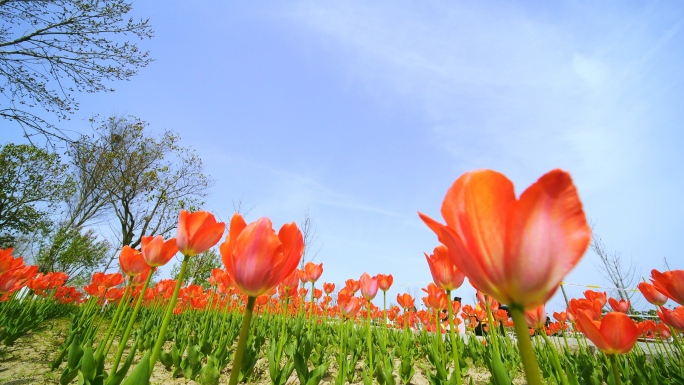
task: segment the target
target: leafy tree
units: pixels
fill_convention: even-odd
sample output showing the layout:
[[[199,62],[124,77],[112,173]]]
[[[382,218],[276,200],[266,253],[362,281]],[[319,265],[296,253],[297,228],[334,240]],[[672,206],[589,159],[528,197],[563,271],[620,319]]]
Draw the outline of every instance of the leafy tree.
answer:
[[[30,145],[16,145],[11,143],[0,147],[0,247],[6,247],[13,246],[18,236],[39,232],[47,233],[52,225],[51,215],[58,206],[73,190],[73,182],[66,172],[67,166],[62,163],[58,155]]]
[[[209,283],[208,280],[214,268],[224,268],[220,255],[215,249],[210,249],[190,259],[186,268],[185,281],[190,283],[204,287],[205,289],[209,287]],[[177,279],[180,271],[181,263],[175,263],[171,272],[172,279]]]
[[[153,34],[147,20],[123,19],[131,10],[131,4],[121,0],[0,0],[0,93],[4,96],[0,102],[0,117],[17,122],[28,136],[38,133],[51,137],[67,139],[67,134],[40,116],[40,109],[55,115],[60,120],[64,120],[79,107],[75,97],[75,92],[87,92],[114,91],[107,83],[114,80],[128,80],[151,62],[148,51],[144,51],[124,37],[151,38]]]
[[[136,247],[140,244],[141,237],[147,235],[168,235],[176,227],[179,209],[193,210],[201,204],[212,182],[203,172],[202,160],[193,152],[179,145],[180,138],[168,130],[158,137],[151,136],[147,123],[134,117],[110,117],[96,127],[93,135],[81,137],[71,148],[72,157],[79,171],[79,183],[86,184],[82,178],[91,178],[92,191],[84,201],[91,204],[94,196],[100,202],[106,202],[113,215],[117,247],[125,245]]]
[[[95,270],[104,264],[110,254],[111,245],[105,240],[99,240],[94,230],[90,229],[84,231],[79,228],[61,226],[42,243],[35,261],[40,267],[42,272],[61,271],[69,275],[71,284],[87,284]]]

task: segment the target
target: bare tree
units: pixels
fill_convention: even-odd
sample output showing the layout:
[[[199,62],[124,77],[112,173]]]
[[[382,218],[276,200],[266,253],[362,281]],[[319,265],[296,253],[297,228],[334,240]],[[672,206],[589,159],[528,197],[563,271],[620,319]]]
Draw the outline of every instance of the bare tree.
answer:
[[[213,182],[203,174],[202,161],[194,152],[180,146],[178,136],[168,130],[158,137],[150,135],[147,129],[148,123],[134,117],[112,117],[102,122],[91,136],[82,136],[75,148],[78,168],[84,173],[83,185],[93,182],[92,192],[84,194],[106,202],[114,216],[115,238],[114,244],[120,247],[126,245],[137,247],[145,235],[168,235],[177,225],[178,211],[183,208],[192,211],[199,207]],[[105,268],[111,264],[112,257]],[[90,205],[91,211],[96,209]]]
[[[604,277],[610,281],[615,286],[620,299],[630,300],[635,293],[629,290],[636,282],[636,268],[631,258],[626,264],[622,255],[619,251],[608,252],[600,236],[594,232],[590,246],[591,250],[595,252],[599,257],[602,265],[600,268]]]
[[[26,137],[36,134],[45,135],[48,140],[52,138],[68,140],[65,131],[46,120],[41,113],[45,111],[56,116],[60,120],[65,120],[79,107],[74,95],[78,92],[101,92],[114,91],[107,82],[117,80],[127,80],[152,61],[148,51],[141,50],[135,43],[128,41],[127,37],[151,38],[153,34],[147,20],[136,20],[124,16],[131,11],[131,5],[123,0],[0,0],[0,93],[3,97],[0,101],[0,117],[17,122],[23,129]]]
[[[317,233],[317,226],[314,219],[310,216],[309,210],[307,210],[302,221],[298,224],[303,237],[305,246],[303,255],[300,261],[300,269],[303,269],[306,263],[314,261],[322,248],[321,244],[316,249],[314,245],[318,242]]]

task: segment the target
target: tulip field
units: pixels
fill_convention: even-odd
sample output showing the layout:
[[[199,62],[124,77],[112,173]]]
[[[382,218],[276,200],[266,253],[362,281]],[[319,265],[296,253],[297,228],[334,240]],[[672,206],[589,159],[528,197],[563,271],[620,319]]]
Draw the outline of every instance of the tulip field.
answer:
[[[93,274],[91,283],[83,288],[67,286],[68,275],[59,272],[39,273],[39,266],[29,266],[10,249],[0,250],[0,383],[13,384],[46,383],[103,385],[165,383],[234,384],[492,384],[612,384],[684,384],[684,270],[652,271],[650,281],[638,284],[639,293],[654,307],[657,319],[631,315],[630,302],[588,289],[581,298],[569,299],[566,311],[547,314],[544,306],[587,249],[592,236],[574,184],[567,173],[557,169],[546,174],[516,198],[512,184],[504,175],[486,169],[463,174],[450,188],[442,205],[442,222],[419,213],[428,231],[435,232],[437,247],[424,258],[433,278],[420,299],[404,293],[388,299],[387,292],[393,284],[392,271],[368,273],[340,282],[327,282],[323,264],[308,263],[298,270],[305,244],[296,223],[285,224],[276,231],[268,217],[249,223],[236,213],[226,225],[206,211],[180,211],[175,239],[164,239],[161,235],[143,237],[140,250],[125,246],[120,250],[118,272]],[[207,288],[183,281],[189,260],[218,244],[224,268],[213,270]],[[153,280],[154,272],[179,253],[184,257],[177,280]],[[466,278],[478,291],[476,303],[463,303],[454,299]],[[416,310],[420,300],[425,310]]]

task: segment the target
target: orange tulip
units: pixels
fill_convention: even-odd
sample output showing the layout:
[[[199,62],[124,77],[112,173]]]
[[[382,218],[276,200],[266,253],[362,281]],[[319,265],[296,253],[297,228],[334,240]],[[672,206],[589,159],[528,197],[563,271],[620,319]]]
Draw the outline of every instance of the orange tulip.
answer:
[[[152,267],[157,267],[162,266],[169,262],[174,255],[178,252],[178,247],[174,238],[165,241],[161,235],[155,236],[143,236],[141,240],[141,248],[143,257],[148,265]]]
[[[397,302],[404,310],[405,311],[410,308],[415,308],[414,298],[409,294],[407,293],[403,293],[405,294],[397,294]]]
[[[519,305],[529,309],[544,303],[555,293],[563,277],[578,263],[590,242],[591,234],[577,192],[568,173],[556,169],[543,176],[516,199],[512,182],[502,174],[489,170],[480,170],[467,173],[457,179],[446,195],[441,211],[447,224],[443,225],[421,213],[420,217],[437,235],[441,243],[446,245],[453,263],[465,274],[474,285],[500,302]]]
[[[312,262],[307,262],[305,265],[304,271],[305,271],[308,283],[309,282],[316,282],[320,277],[322,275],[323,269],[322,263],[321,263],[317,265]]]
[[[443,245],[438,245],[434,250],[432,255],[424,254],[426,258],[435,284],[439,287],[445,290],[454,290],[460,287],[464,283],[465,276],[456,266],[451,260],[447,247]]]
[[[590,340],[601,350],[606,354],[623,354],[629,352],[633,347],[641,333],[636,323],[627,314],[616,312],[611,312],[605,315],[601,321],[594,321],[590,318],[581,310],[576,316],[578,324],[581,330],[586,336]]]
[[[428,296],[423,298],[424,304],[428,307],[438,310],[446,309],[448,305],[448,299],[444,290],[440,288],[433,283],[430,283],[427,288],[428,289],[423,288],[422,290],[428,294]]]
[[[545,305],[540,305],[534,309],[525,311],[525,318],[527,322],[527,325],[535,330],[543,329],[545,327],[547,316],[545,309]]]
[[[651,281],[657,290],[680,305],[684,305],[684,270],[673,270],[662,273],[654,269],[651,273],[652,277]]]
[[[338,295],[338,304],[339,310],[345,318],[352,318],[358,313],[361,308],[362,304],[360,298],[351,296],[341,292]]]
[[[304,249],[304,241],[301,233],[294,222],[282,226],[278,234],[273,230],[271,221],[267,218],[261,218],[248,226],[240,214],[235,214],[231,220],[229,233],[225,241],[220,247],[223,262],[228,272],[233,278],[238,288],[247,296],[256,297],[272,290],[295,270],[302,256]]]
[[[684,306],[679,306],[672,310],[670,310],[664,307],[660,307],[660,310],[657,311],[659,318],[666,324],[681,332],[684,331]]]
[[[659,291],[652,285],[645,282],[640,282],[637,286],[648,302],[657,306],[662,306],[668,301],[668,297]]]
[[[147,264],[140,251],[134,249],[127,245],[122,248],[119,258],[120,267],[123,273],[128,276],[134,277],[139,275],[149,268]]]
[[[176,240],[178,249],[183,255],[193,257],[207,250],[216,244],[221,238],[225,230],[225,223],[216,221],[215,217],[211,213],[204,211],[199,211],[191,213],[185,210],[181,210],[179,217]]]
[[[377,275],[371,278],[367,273],[363,273],[359,281],[362,295],[366,300],[370,300],[374,299],[377,293],[379,287],[378,282]]]
[[[389,290],[389,289],[393,283],[393,278],[392,274],[386,275],[382,274],[378,274],[377,276],[378,280],[378,285],[379,289],[385,292]]]
[[[323,286],[324,288],[325,293],[329,295],[330,294],[335,290],[335,284],[333,283],[329,283],[325,282]]]
[[[628,313],[630,308],[630,301],[628,300],[620,299],[619,301],[614,298],[609,298],[608,302],[613,311],[618,312],[624,313]]]
[[[349,279],[345,281],[345,286],[350,290],[351,294],[352,295],[356,294],[356,293],[360,288],[360,282],[356,280],[352,279]]]

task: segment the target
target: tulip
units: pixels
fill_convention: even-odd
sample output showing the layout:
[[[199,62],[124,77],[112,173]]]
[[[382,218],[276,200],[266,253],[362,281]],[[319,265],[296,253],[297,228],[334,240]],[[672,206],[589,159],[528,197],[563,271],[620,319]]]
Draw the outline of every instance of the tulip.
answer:
[[[378,281],[378,285],[379,289],[385,292],[389,290],[389,289],[393,283],[393,278],[392,274],[385,275],[383,274],[379,274],[377,275]]]
[[[446,245],[453,263],[467,276],[472,284],[498,301],[507,304],[515,322],[518,341],[527,378],[530,384],[541,384],[541,379],[524,318],[524,309],[531,309],[545,303],[554,294],[563,278],[579,261],[589,244],[591,235],[577,192],[569,174],[560,170],[553,170],[543,176],[516,199],[512,182],[502,174],[489,170],[480,170],[467,173],[457,179],[447,193],[440,211],[447,224],[445,226],[419,212],[420,217],[437,235],[440,242]]]
[[[662,273],[654,269],[651,273],[652,277],[651,281],[657,290],[680,305],[684,305],[684,270],[673,270]]]
[[[360,288],[360,282],[357,280],[351,279],[349,279],[345,281],[345,287],[347,287],[350,291],[351,295],[355,295],[356,293]]]
[[[325,282],[323,287],[326,294],[329,295],[335,290],[335,284],[333,283],[329,283]]]
[[[367,273],[363,273],[359,281],[362,295],[366,300],[370,301],[374,299],[377,293],[379,287],[378,282],[377,276],[371,278]]]
[[[535,330],[540,330],[544,328],[546,323],[546,319],[547,317],[544,305],[540,305],[534,309],[525,312],[525,317],[528,326]]]
[[[216,221],[215,217],[211,213],[204,211],[199,211],[191,213],[185,210],[181,210],[178,223],[176,240],[179,251],[185,256],[191,257],[196,256],[214,246],[221,238],[225,230],[225,223]]]
[[[362,304],[360,298],[351,296],[342,293],[338,295],[338,302],[339,310],[345,318],[349,319],[354,317],[358,313],[361,308]]]
[[[305,273],[306,273],[307,281],[313,283],[317,281],[320,277],[322,275],[323,269],[322,263],[321,263],[317,265],[312,262],[307,262],[304,269]]]
[[[161,235],[156,236],[144,236],[141,238],[142,254],[145,261],[149,266],[155,268],[164,265],[169,262],[174,255],[178,252],[178,247],[176,241],[173,237],[165,242]]]
[[[447,247],[443,245],[440,245],[434,248],[433,254],[429,255],[424,253],[426,258],[435,284],[442,289],[451,291],[460,287],[464,283],[465,275],[456,266],[451,259]]]
[[[646,282],[642,282],[637,285],[637,287],[644,296],[648,302],[656,306],[662,306],[668,301],[668,297],[659,291],[652,285]]]
[[[608,302],[613,311],[627,314],[629,312],[630,306],[630,302],[629,300],[621,299],[619,301],[614,298],[609,298]]]
[[[581,310],[577,315],[577,321],[581,331],[601,350],[607,355],[624,354],[631,350],[639,337],[640,331],[637,325],[628,315],[618,312],[610,312],[603,317],[601,321],[594,321]]]
[[[0,274],[4,273],[10,270],[24,266],[23,258],[21,257],[15,258],[12,256],[13,248],[9,248],[7,249],[0,249]]]
[[[684,306],[680,306],[670,310],[664,307],[660,307],[660,310],[657,311],[659,318],[666,324],[681,332],[684,332]]]
[[[405,312],[409,309],[411,308],[415,308],[414,298],[409,294],[407,293],[403,293],[405,294],[397,294],[397,303],[403,308]]]
[[[295,271],[304,251],[304,241],[301,233],[295,223],[284,224],[277,235],[273,229],[271,221],[267,218],[261,218],[248,226],[240,214],[235,214],[231,219],[229,233],[224,243],[219,246],[223,262],[228,272],[233,278],[237,287],[248,296],[248,300],[233,363],[237,369],[241,366],[256,297],[268,293]],[[239,370],[233,370],[229,382],[232,385],[237,384]]]
[[[302,235],[295,223],[283,225],[278,234],[272,229],[271,221],[264,217],[248,225],[247,225],[240,214],[235,214],[231,221],[229,234],[225,241],[220,247],[223,262],[228,272],[233,278],[238,288],[245,294],[251,297],[255,297],[264,294],[274,288],[295,270],[303,253],[304,244]]]
[[[125,245],[122,249],[120,253],[119,260],[121,271],[126,275],[130,277],[134,277],[139,275],[149,268],[143,257],[141,252],[130,247],[131,246]]]
[[[597,300],[600,302],[601,308],[603,308],[607,303],[607,296],[606,292],[596,292],[592,290],[586,290],[583,294],[588,301],[593,302]]]

